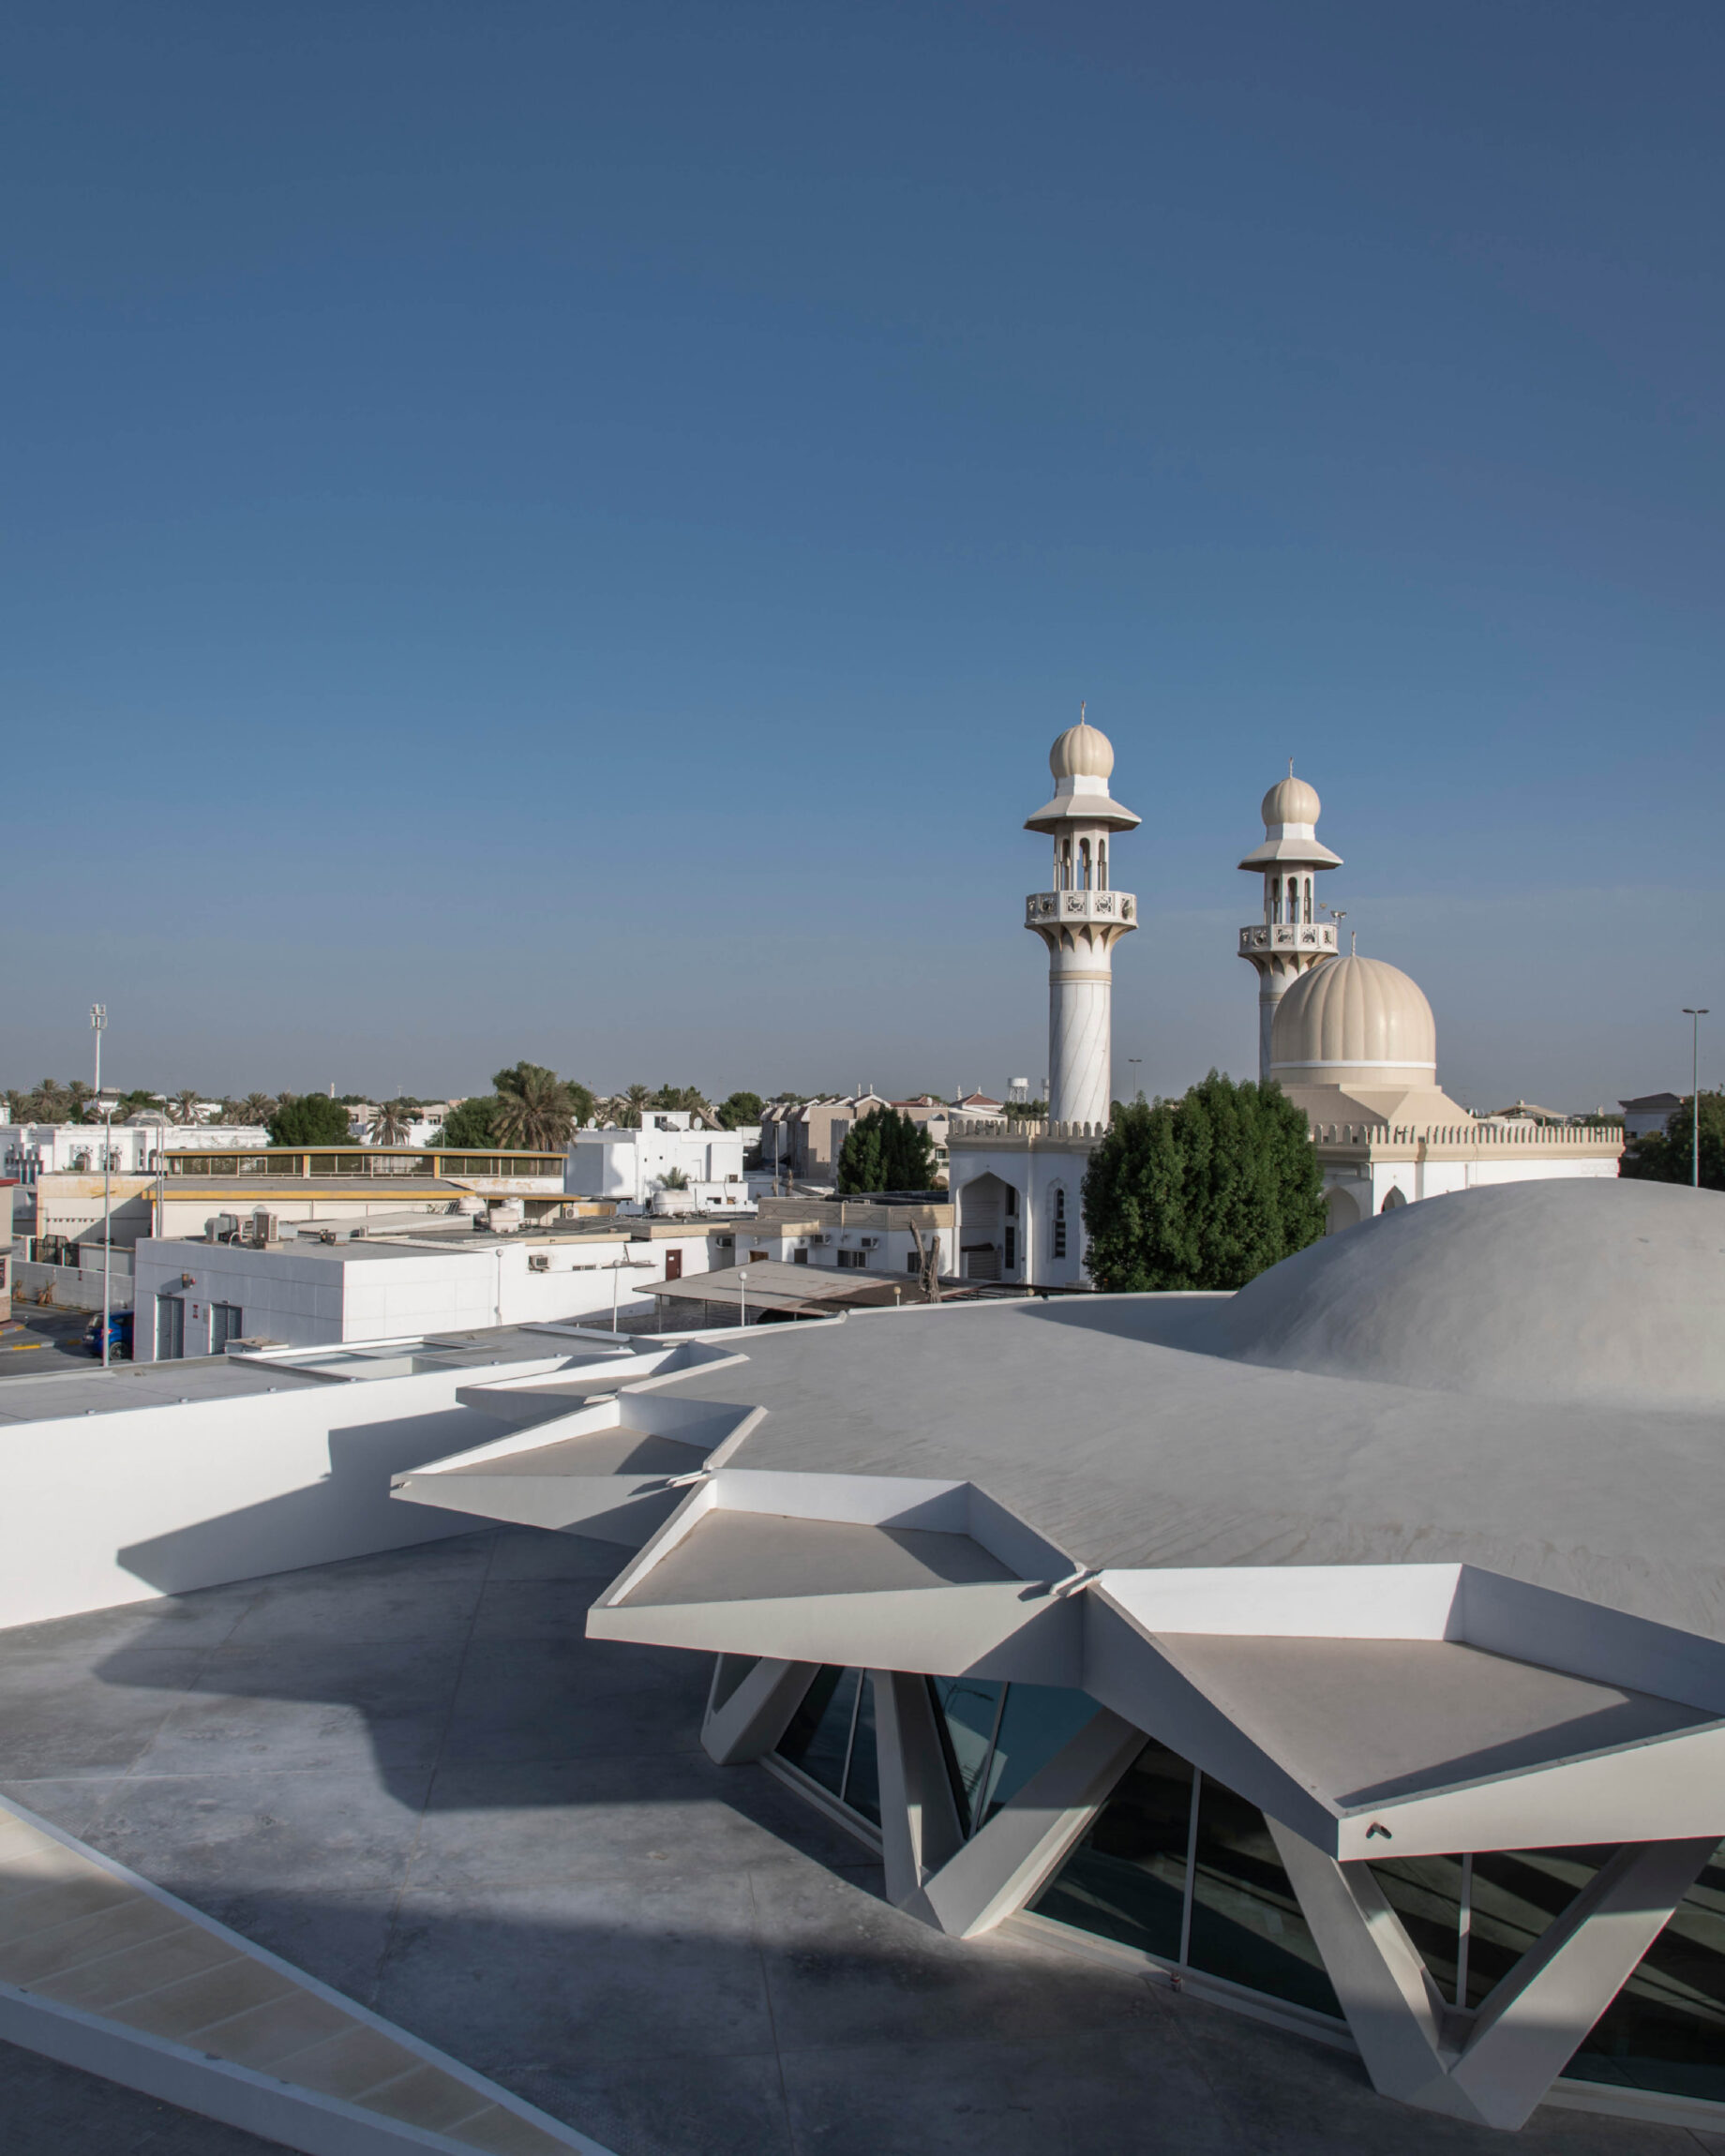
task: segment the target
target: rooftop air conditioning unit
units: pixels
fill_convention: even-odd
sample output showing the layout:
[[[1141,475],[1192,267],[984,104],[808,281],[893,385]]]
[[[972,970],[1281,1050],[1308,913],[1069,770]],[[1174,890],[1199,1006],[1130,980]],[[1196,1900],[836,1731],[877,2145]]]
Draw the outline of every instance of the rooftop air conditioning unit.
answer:
[[[254,1243],[261,1247],[280,1238],[280,1219],[278,1214],[263,1208],[256,1208],[252,1216],[252,1234]]]
[[[238,1217],[232,1213],[221,1213],[206,1220],[206,1235],[210,1241],[232,1241],[238,1236],[240,1224]]]
[[[528,1270],[540,1273],[548,1273],[550,1269],[550,1258],[548,1252],[535,1252],[528,1254]]]

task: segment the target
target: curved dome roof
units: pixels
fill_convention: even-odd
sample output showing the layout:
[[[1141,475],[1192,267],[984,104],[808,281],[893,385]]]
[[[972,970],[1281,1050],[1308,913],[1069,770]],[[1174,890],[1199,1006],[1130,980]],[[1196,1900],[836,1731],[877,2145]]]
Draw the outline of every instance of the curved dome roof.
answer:
[[[1226,1331],[1238,1360],[1330,1376],[1522,1400],[1621,1401],[1672,1408],[1725,1400],[1725,1196],[1674,1186],[1612,1179],[1544,1179],[1478,1189],[1407,1205],[1322,1241],[1258,1277],[1230,1305]],[[1547,1459],[1540,1472],[1561,1475],[1561,1459]]]
[[[1106,781],[1112,774],[1115,757],[1111,742],[1098,728],[1082,722],[1061,733],[1052,746],[1049,756],[1050,771],[1057,782],[1064,778],[1093,777]]]
[[[1427,1081],[1435,1069],[1435,1023],[1429,1002],[1411,977],[1383,961],[1356,955],[1334,958],[1304,974],[1281,999],[1271,1032],[1271,1071],[1285,1072],[1293,1082],[1329,1083],[1337,1071],[1403,1072]]]
[[[1287,824],[1314,825],[1321,812],[1321,801],[1314,788],[1306,782],[1291,774],[1270,788],[1261,802],[1261,816],[1267,831]]]

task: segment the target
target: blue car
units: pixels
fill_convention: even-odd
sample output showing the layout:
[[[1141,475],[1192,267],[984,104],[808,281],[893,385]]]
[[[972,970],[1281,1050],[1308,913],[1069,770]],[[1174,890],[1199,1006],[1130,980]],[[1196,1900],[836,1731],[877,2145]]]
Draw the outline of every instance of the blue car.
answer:
[[[134,1312],[127,1310],[111,1312],[108,1320],[110,1359],[130,1359],[133,1352]],[[91,1319],[84,1335],[84,1343],[89,1353],[99,1359],[102,1350],[102,1320],[99,1313]]]

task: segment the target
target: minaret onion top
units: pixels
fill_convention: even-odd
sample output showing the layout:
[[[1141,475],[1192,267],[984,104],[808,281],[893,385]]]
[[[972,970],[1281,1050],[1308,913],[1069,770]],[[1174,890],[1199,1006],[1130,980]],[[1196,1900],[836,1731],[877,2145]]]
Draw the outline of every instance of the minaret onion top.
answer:
[[[1265,841],[1238,864],[1244,871],[1260,871],[1282,863],[1328,868],[1340,866],[1342,858],[1315,839],[1315,826],[1322,808],[1317,791],[1307,782],[1293,775],[1291,766],[1289,775],[1273,786],[1262,799],[1261,815],[1266,830]]]
[[[1138,826],[1142,818],[1111,799],[1108,783],[1114,765],[1114,751],[1107,737],[1081,717],[1080,723],[1063,731],[1056,740],[1049,754],[1050,771],[1056,782],[1055,797],[1026,821],[1025,829],[1052,833],[1078,823],[1123,831]]]

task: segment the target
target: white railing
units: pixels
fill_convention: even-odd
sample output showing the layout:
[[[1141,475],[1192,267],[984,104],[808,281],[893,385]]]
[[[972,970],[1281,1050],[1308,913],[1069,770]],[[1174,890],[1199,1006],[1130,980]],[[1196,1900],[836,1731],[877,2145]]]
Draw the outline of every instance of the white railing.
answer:
[[[1239,930],[1239,949],[1242,953],[1257,951],[1291,951],[1307,950],[1332,952],[1337,950],[1337,930],[1334,922],[1291,924],[1255,924]]]
[[[1026,901],[1026,925],[1039,926],[1059,921],[1110,921],[1128,924],[1136,922],[1136,903],[1133,894],[1110,889],[1048,891],[1028,895]]]
[[[1574,1149],[1587,1147],[1621,1151],[1624,1140],[1617,1128],[1479,1121],[1462,1125],[1322,1124],[1312,1127],[1313,1142],[1322,1145],[1449,1146],[1470,1148],[1519,1146],[1538,1149],[1546,1146]]]
[[[1034,1137],[1057,1139],[1098,1139],[1105,1134],[1108,1127],[1106,1123],[1041,1119],[1009,1118],[1003,1115],[996,1118],[982,1119],[968,1118],[954,1120],[950,1127],[949,1138],[1002,1138]]]

